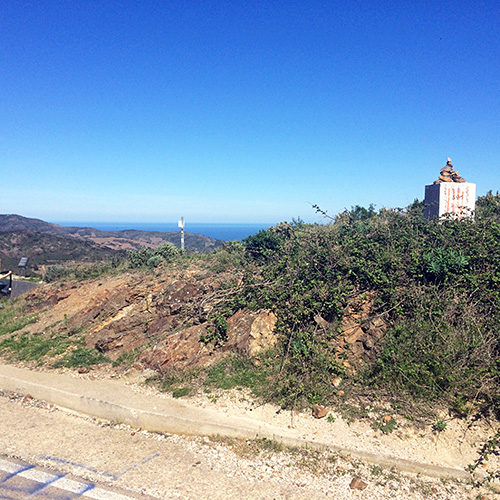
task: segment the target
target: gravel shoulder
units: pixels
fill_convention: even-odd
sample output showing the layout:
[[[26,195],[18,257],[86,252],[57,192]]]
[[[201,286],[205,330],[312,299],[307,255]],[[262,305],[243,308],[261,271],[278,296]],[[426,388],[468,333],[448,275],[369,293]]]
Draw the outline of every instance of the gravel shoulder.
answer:
[[[342,458],[330,453],[281,449],[276,444],[158,434],[66,412],[49,404],[24,396],[4,393],[0,400],[0,414],[4,429],[0,435],[0,448],[5,456],[18,458],[93,481],[160,498],[269,499],[320,499],[327,498],[348,499],[353,498],[374,499],[406,498],[411,499],[455,499],[476,498],[478,492],[472,486],[458,482],[425,479],[390,471]],[[350,487],[354,478],[359,478],[366,487],[362,490]]]
[[[396,468],[386,468],[325,450],[290,449],[271,441],[242,440],[212,437],[194,437],[155,433],[72,413],[27,396],[5,393],[0,399],[0,412],[3,429],[0,435],[0,448],[6,456],[19,458],[50,467],[56,465],[65,472],[158,498],[326,498],[364,498],[368,499],[401,498],[415,499],[430,498],[485,499],[494,494],[494,489],[478,489],[464,481],[442,480],[398,472]],[[310,412],[295,412],[281,411],[273,405],[259,405],[244,390],[201,394],[181,400],[188,406],[248,418],[294,432],[305,440],[326,442],[336,446],[451,467],[464,467],[476,458],[477,447],[492,430],[488,425],[461,421],[448,421],[446,431],[440,433],[424,428],[417,428],[395,415],[398,426],[391,434],[384,434],[364,420],[348,422],[330,408],[330,418],[314,419]],[[168,399],[172,397],[142,383],[146,374],[132,370],[121,374],[96,370],[86,374],[64,371],[73,377],[95,380],[110,378],[116,380],[136,392],[160,399]]]

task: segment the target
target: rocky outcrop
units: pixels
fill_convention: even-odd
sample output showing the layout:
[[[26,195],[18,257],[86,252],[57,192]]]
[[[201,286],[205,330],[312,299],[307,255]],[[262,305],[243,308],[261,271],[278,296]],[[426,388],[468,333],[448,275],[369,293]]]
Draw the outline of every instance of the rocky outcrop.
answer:
[[[216,350],[214,344],[206,343],[201,340],[207,333],[207,324],[202,324],[189,327],[171,335],[162,341],[143,352],[138,360],[144,367],[150,368],[162,372],[172,368],[183,369],[201,365],[205,366],[221,359],[223,354],[222,351]]]
[[[255,311],[242,309],[223,319],[217,311],[219,303],[229,294],[234,294],[235,277],[233,273],[213,273],[194,266],[190,268],[166,271],[162,274],[132,273],[76,284],[51,284],[40,287],[26,296],[30,312],[48,306],[41,322],[27,326],[24,330],[31,334],[45,331],[62,336],[80,335],[84,337],[86,346],[98,350],[114,361],[126,352],[135,351],[139,363],[144,367],[161,371],[209,365],[228,355],[237,354],[253,357],[275,345],[279,339],[275,330],[277,318],[273,311],[265,310]],[[340,323],[331,323],[318,314],[314,318],[318,331],[323,331],[338,362],[354,371],[364,363],[375,360],[378,347],[387,327],[383,317],[374,313],[375,293],[365,291],[350,301]],[[336,379],[332,383],[336,389],[342,380]]]
[[[208,335],[209,328],[214,328],[213,324],[209,321],[186,328],[169,336],[157,344],[147,349],[139,358],[139,362],[146,367],[161,371],[174,368],[183,369],[195,366],[206,366],[218,361],[225,356],[231,353],[245,354],[253,356],[264,350],[273,346],[277,340],[274,330],[277,317],[272,312],[240,310],[227,320],[227,338],[218,345],[204,340]]]
[[[375,360],[377,348],[387,328],[385,321],[379,316],[374,315],[374,310],[375,294],[372,292],[367,292],[362,294],[350,303],[345,312],[340,324],[340,336],[337,348],[337,358],[349,369],[353,370],[366,362]]]
[[[214,274],[194,266],[180,271],[166,271],[162,276],[149,273],[132,273],[74,284],[49,284],[41,287],[27,296],[30,312],[49,306],[43,314],[43,323],[29,325],[26,330],[39,332],[41,326],[58,335],[83,335],[87,348],[94,348],[113,360],[130,351],[135,351],[144,367],[162,371],[171,368],[182,368],[210,364],[232,353],[254,356],[275,344],[277,339],[274,331],[277,318],[273,312],[265,310],[258,311],[240,310],[225,320],[228,324],[220,338],[211,339],[212,332],[216,331],[217,303],[228,293],[234,292],[225,285],[230,281],[234,284],[234,274],[221,272]]]
[[[256,312],[245,310],[240,310],[228,319],[228,338],[227,347],[234,350],[239,353],[254,356],[267,349],[274,346],[277,341],[277,337],[274,331],[277,318],[273,312],[264,310]]]

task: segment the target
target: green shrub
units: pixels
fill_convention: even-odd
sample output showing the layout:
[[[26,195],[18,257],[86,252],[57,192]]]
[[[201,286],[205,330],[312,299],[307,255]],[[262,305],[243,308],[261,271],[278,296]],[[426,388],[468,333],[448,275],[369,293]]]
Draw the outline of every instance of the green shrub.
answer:
[[[211,319],[211,326],[207,327],[207,334],[200,337],[200,341],[207,343],[212,342],[217,345],[222,343],[227,340],[227,336],[228,326],[227,321],[221,314],[215,314]]]
[[[181,255],[181,251],[171,243],[166,242],[160,244],[154,249],[153,254],[156,256],[160,256],[164,261],[169,262],[173,261]]]
[[[128,250],[126,255],[131,267],[134,268],[144,267],[147,266],[147,263],[150,258],[153,257],[153,251],[146,247],[142,247],[137,250]]]
[[[172,395],[174,398],[178,398],[189,395],[190,393],[190,388],[186,387],[182,387],[182,388],[175,389],[172,393]]]
[[[500,362],[500,288],[500,219],[495,215],[496,197],[485,204],[489,209],[487,219],[478,215],[475,222],[468,220],[427,221],[422,215],[422,204],[416,201],[408,209],[382,210],[355,208],[330,218],[332,222],[326,225],[283,223],[244,240],[246,259],[237,293],[230,294],[217,305],[218,313],[227,317],[241,308],[273,310],[278,318],[276,331],[280,338],[278,361],[269,368],[275,371],[270,397],[288,406],[319,401],[328,396],[327,380],[333,375],[343,375],[342,360],[335,357],[334,346],[338,339],[337,326],[351,301],[368,290],[376,295],[374,313],[383,314],[388,327],[377,362],[364,375],[363,383],[429,400],[450,402],[461,395],[466,399],[476,398],[486,407],[499,411]],[[315,320],[319,316],[331,324],[327,330],[319,328]]]
[[[143,246],[137,250],[128,250],[126,255],[130,265],[133,268],[147,267],[152,268],[157,267],[162,262],[173,262],[182,255],[180,250],[170,243],[165,242],[152,249]]]

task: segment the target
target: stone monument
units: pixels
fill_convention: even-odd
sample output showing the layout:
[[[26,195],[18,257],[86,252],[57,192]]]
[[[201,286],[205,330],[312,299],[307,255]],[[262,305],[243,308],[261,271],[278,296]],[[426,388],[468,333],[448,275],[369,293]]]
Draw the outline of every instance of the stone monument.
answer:
[[[476,184],[469,183],[454,170],[451,159],[447,157],[447,164],[441,169],[439,178],[433,184],[425,186],[424,216],[429,219],[436,217],[442,218],[445,216],[450,216],[459,219],[472,216],[475,208]]]

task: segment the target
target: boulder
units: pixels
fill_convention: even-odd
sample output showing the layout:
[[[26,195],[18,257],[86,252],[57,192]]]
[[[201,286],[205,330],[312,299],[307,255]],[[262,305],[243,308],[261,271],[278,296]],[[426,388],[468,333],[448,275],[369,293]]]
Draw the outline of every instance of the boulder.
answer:
[[[273,312],[265,310],[256,312],[245,310],[240,310],[227,320],[228,328],[228,339],[226,347],[230,349],[234,347],[237,353],[254,356],[261,352],[274,346],[277,341],[277,337],[274,332],[277,318]]]
[[[169,369],[182,369],[194,366],[206,366],[222,357],[216,355],[214,344],[202,342],[200,339],[207,334],[207,323],[199,325],[193,326],[171,335],[158,344],[144,351],[139,358],[140,363],[149,368],[163,372]]]

